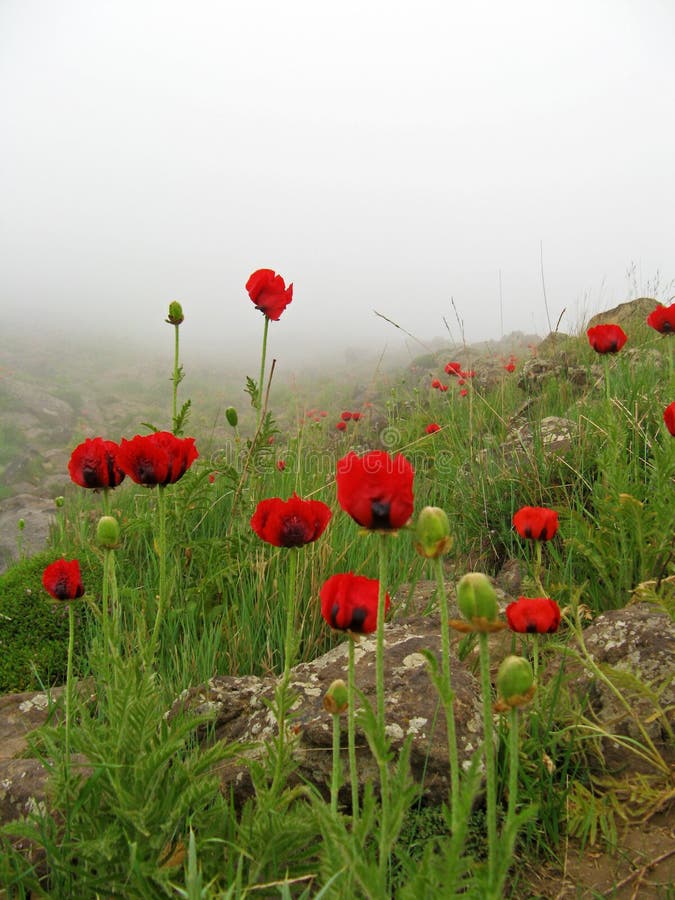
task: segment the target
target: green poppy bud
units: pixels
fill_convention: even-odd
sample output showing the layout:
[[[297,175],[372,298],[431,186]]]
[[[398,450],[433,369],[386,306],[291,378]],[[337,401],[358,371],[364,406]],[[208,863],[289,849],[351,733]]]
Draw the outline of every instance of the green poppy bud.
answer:
[[[116,549],[120,544],[120,527],[117,519],[111,516],[104,516],[99,519],[96,531],[96,539],[99,546],[105,549]]]
[[[348,695],[347,686],[342,679],[338,679],[332,682],[323,699],[323,705],[325,710],[334,715],[342,714],[348,707]]]
[[[523,705],[531,700],[536,689],[532,667],[526,659],[516,656],[508,656],[500,664],[496,678],[496,683],[499,699],[507,708]]]
[[[421,510],[416,525],[416,540],[415,547],[418,554],[424,557],[434,559],[449,551],[452,544],[448,519],[444,509],[428,506]]]
[[[489,623],[497,622],[498,614],[498,608],[496,592],[488,577],[481,573],[468,573],[461,578],[457,587],[457,601],[460,612],[468,621],[474,623],[477,619]]]
[[[234,428],[238,425],[238,414],[235,408],[230,406],[225,410],[225,415],[228,423]]]
[[[19,531],[23,531],[25,528],[25,519],[21,518],[20,518],[17,523]]]
[[[57,508],[61,508],[63,507],[65,502],[65,498],[62,496],[57,496],[54,501]]]
[[[181,304],[176,301],[172,301],[169,305],[168,317],[166,321],[168,324],[179,325],[184,321],[184,316]]]

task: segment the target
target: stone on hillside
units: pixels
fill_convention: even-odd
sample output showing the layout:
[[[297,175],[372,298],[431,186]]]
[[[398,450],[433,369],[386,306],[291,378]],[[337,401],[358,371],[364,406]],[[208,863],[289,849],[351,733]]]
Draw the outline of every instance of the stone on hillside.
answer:
[[[672,736],[675,725],[675,625],[664,610],[646,601],[601,614],[583,632],[584,642],[593,659],[616,686],[625,699],[630,711],[601,679],[575,661],[566,663],[566,672],[572,693],[589,704],[586,713],[609,734],[599,742],[606,769],[615,774],[630,771],[655,773],[656,767],[610,736],[614,735],[644,744],[643,729],[667,764],[675,763],[675,743]]]
[[[54,500],[38,497],[31,494],[24,493],[5,499],[0,504],[0,572],[4,571],[13,561],[19,558],[20,552],[29,556],[39,552],[45,548],[55,513]],[[24,529],[19,531],[19,520],[24,520]]]
[[[386,729],[396,751],[409,736],[412,740],[411,765],[412,778],[423,786],[424,791],[438,799],[446,798],[449,783],[448,758],[445,720],[427,670],[427,663],[422,651],[427,649],[440,657],[440,620],[434,615],[387,626],[385,639]],[[298,775],[325,790],[329,784],[331,771],[332,718],[322,707],[323,696],[334,679],[347,679],[347,643],[343,642],[316,661],[295,666],[290,683],[297,696],[293,712],[294,754],[299,766]],[[215,739],[263,744],[276,734],[276,722],[267,704],[273,697],[276,680],[271,678],[222,676],[211,679],[208,685],[187,691],[173,709],[187,708],[197,713],[210,712],[215,715]],[[480,746],[482,730],[479,682],[455,656],[452,662],[452,684],[456,694],[455,712],[460,764],[467,766],[472,755]],[[375,635],[361,640],[355,648],[357,686],[371,704],[375,704]],[[378,771],[363,734],[357,729],[357,765],[360,783],[377,783]],[[241,764],[234,764],[223,770],[224,787],[233,786],[239,802],[251,793],[251,786],[247,768]],[[346,718],[342,717],[342,742],[345,777],[348,771],[346,755]],[[343,789],[345,802],[349,799],[350,789],[346,784]]]

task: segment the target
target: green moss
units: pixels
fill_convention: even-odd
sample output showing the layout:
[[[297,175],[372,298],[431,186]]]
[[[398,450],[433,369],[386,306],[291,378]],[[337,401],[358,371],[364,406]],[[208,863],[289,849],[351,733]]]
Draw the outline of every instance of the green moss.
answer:
[[[33,690],[64,683],[66,675],[68,632],[68,605],[52,600],[42,586],[42,573],[45,567],[56,558],[54,552],[46,552],[30,558],[22,560],[0,576],[0,694]],[[85,602],[77,602],[76,614],[75,657],[81,661],[86,640],[88,612]],[[88,585],[100,584],[100,565],[95,557],[87,561],[80,559],[83,580],[88,593]]]

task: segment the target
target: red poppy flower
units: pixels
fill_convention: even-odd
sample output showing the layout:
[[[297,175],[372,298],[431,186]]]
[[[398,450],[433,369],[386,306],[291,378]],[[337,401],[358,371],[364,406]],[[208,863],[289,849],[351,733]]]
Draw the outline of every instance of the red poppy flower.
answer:
[[[648,325],[660,333],[675,333],[675,302],[669,306],[665,306],[660,304],[650,313],[646,320]]]
[[[436,423],[431,423],[425,427],[425,434],[432,434],[441,430],[439,425]]]
[[[122,439],[118,455],[118,464],[127,475],[136,483],[148,486],[165,485],[178,481],[199,455],[194,443],[194,438],[178,438],[169,432],[158,432],[143,436],[137,435],[131,440]]]
[[[81,597],[84,593],[79,564],[78,560],[68,561],[64,557],[50,564],[43,570],[42,583],[47,592],[54,598],[58,600],[72,600]]]
[[[320,592],[322,615],[331,628],[362,634],[371,633],[377,630],[377,620],[379,581],[350,573],[332,575],[324,584]],[[390,596],[385,594],[385,614],[390,606]]]
[[[260,501],[251,519],[251,527],[262,540],[279,547],[298,547],[317,540],[326,528],[331,516],[330,508],[321,501],[303,500],[294,493],[289,499],[271,498]]]
[[[433,379],[431,383],[431,387],[435,389],[440,389],[441,387],[441,383],[439,379]]]
[[[341,419],[344,421],[350,421],[352,418],[352,413],[348,411],[345,411],[341,413]]]
[[[613,324],[601,324],[588,329],[587,336],[590,344],[593,349],[600,354],[613,353],[617,352],[623,347],[628,337],[620,326]]]
[[[352,412],[351,415],[353,421],[359,421],[362,417],[362,413],[358,412]]]
[[[336,423],[336,429],[341,431],[345,431],[347,427],[346,422],[345,422],[341,420]]]
[[[507,605],[505,612],[509,627],[512,631],[522,633],[552,633],[558,630],[561,617],[560,609],[555,601],[549,598],[535,598],[519,597],[517,602],[513,602]]]
[[[449,386],[447,385],[440,384],[439,386],[439,390],[442,392],[447,392]]]
[[[513,524],[521,537],[534,540],[551,540],[558,530],[558,516],[556,511],[547,508],[526,506],[518,510],[513,517]]]
[[[514,372],[516,367],[514,363],[510,362],[505,365],[504,364],[504,368],[508,373],[512,373]]]
[[[246,284],[246,288],[257,309],[261,310],[268,319],[278,321],[285,308],[291,303],[293,295],[293,287],[291,283],[287,289],[283,278],[270,269],[260,269],[251,274]]]
[[[664,421],[671,435],[675,437],[675,400],[664,410],[664,416],[663,414]]]
[[[74,483],[84,488],[95,489],[113,488],[119,485],[125,478],[125,474],[118,465],[117,458],[119,447],[115,442],[104,440],[99,436],[92,439],[87,439],[73,450],[68,465],[70,476]]]
[[[461,364],[458,362],[448,362],[444,369],[447,374],[456,376],[460,374],[461,368]]]
[[[353,451],[338,461],[336,477],[338,503],[359,524],[364,528],[391,530],[398,529],[407,523],[413,512],[413,488],[414,469],[406,458],[399,454],[392,458],[386,451],[371,451],[360,457]]]
[[[459,395],[462,397],[463,397],[467,396],[468,392],[469,391],[465,388],[463,388],[459,391]]]
[[[475,370],[467,370],[469,371],[464,371],[460,372],[460,376],[463,378],[474,378],[476,373],[475,374]]]
[[[276,467],[278,471],[282,472],[286,469],[286,464],[284,460],[280,459],[276,462]]]

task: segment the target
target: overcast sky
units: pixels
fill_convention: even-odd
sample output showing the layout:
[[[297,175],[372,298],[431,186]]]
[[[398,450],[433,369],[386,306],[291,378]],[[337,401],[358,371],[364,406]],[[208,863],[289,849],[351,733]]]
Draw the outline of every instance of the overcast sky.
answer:
[[[206,336],[226,353],[261,338],[262,320],[243,288],[251,271],[270,267],[295,284],[294,301],[271,331],[277,347],[372,342],[374,348],[397,336],[374,308],[422,339],[444,335],[444,315],[457,336],[452,297],[470,340],[499,337],[501,331],[548,332],[540,267],[541,247],[551,320],[568,308],[561,328],[570,330],[584,313],[606,309],[659,284],[662,300],[675,292],[675,3],[671,0],[417,0],[403,3],[396,0],[220,0],[0,0],[0,304],[4,316],[34,323],[39,315],[94,332],[161,334],[169,300],[179,299],[186,309],[185,337]]]

